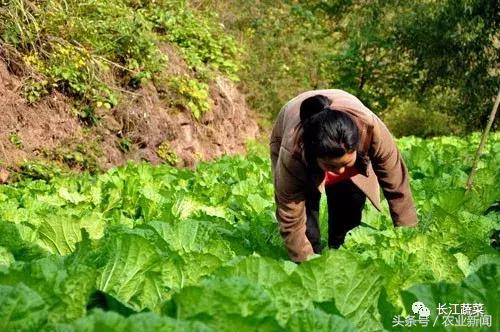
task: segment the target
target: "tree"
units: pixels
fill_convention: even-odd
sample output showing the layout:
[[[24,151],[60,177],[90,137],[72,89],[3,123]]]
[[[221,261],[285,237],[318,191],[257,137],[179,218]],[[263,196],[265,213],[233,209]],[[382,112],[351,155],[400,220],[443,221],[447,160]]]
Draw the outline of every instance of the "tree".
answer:
[[[432,94],[436,87],[443,87],[455,91],[457,105],[452,111],[466,123],[467,129],[476,129],[484,126],[500,83],[500,35],[499,31],[500,13],[500,2],[493,0],[445,0],[447,1],[415,2],[411,7],[411,11],[407,11],[399,17],[395,34],[397,43],[402,49],[410,54],[416,60],[412,70],[423,73],[423,80],[419,81],[418,92],[424,98],[428,98]]]
[[[499,53],[500,40],[499,27],[499,2],[492,0],[441,0],[435,1],[361,0],[311,1],[302,1],[315,10],[326,13],[337,23],[332,26],[332,33],[338,34],[338,43],[332,46],[329,69],[331,84],[346,89],[359,96],[371,107],[380,110],[390,107],[391,102],[396,98],[417,103],[424,109],[451,114],[461,121],[467,130],[481,128],[487,117],[500,82]]]

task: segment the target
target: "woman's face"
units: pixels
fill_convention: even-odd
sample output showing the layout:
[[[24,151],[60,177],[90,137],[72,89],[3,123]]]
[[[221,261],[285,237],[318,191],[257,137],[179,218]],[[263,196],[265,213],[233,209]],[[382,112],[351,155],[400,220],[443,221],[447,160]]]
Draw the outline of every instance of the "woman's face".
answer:
[[[354,151],[347,153],[340,157],[336,158],[317,158],[318,165],[323,171],[328,172],[326,171],[332,172],[339,175],[343,173],[346,168],[354,166],[356,160],[357,154],[355,150]]]

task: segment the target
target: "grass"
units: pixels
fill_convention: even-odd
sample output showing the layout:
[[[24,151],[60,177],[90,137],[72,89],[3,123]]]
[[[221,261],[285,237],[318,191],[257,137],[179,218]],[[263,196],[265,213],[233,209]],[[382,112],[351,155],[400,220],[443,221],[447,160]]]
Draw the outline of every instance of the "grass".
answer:
[[[169,59],[159,50],[162,43],[175,44],[190,67],[192,74],[188,81],[193,89],[185,89],[178,82],[185,78],[167,77],[171,82],[170,89],[184,89],[177,91],[197,119],[206,108],[208,96],[203,87],[220,73],[238,80],[240,50],[233,38],[226,34],[214,16],[197,16],[184,1],[157,1],[81,0],[43,0],[37,1],[15,0],[0,4],[0,43],[14,48],[31,74],[23,89],[24,95],[29,102],[34,104],[56,89],[73,98],[81,119],[91,119],[97,108],[111,109],[119,104],[122,94],[138,88],[146,82],[164,74]]]

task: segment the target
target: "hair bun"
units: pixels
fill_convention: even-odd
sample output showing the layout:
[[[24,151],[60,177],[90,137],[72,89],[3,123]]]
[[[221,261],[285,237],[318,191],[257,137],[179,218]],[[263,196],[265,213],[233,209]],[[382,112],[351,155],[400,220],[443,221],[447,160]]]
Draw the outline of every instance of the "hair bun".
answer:
[[[331,101],[329,98],[323,95],[315,95],[307,98],[301,103],[300,108],[300,119],[303,124],[307,119],[308,119],[315,115],[325,110],[330,110]]]

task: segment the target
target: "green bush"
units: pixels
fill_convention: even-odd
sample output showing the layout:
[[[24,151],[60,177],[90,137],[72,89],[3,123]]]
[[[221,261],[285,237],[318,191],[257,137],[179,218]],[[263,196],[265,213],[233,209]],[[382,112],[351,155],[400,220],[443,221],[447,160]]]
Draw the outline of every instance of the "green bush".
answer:
[[[163,36],[162,39],[172,43],[178,45],[184,58],[192,69],[202,78],[206,78],[210,77],[210,71],[219,71],[236,81],[240,80],[237,74],[241,67],[239,60],[241,49],[236,43],[234,39],[227,35],[218,23],[219,18],[215,15],[201,14],[197,15],[186,7],[181,8],[157,10],[151,10],[149,13],[149,18],[155,25],[155,29]]]
[[[23,147],[23,143],[21,138],[18,134],[17,132],[11,132],[9,135],[9,142],[17,148],[20,149],[24,148]]]
[[[207,12],[213,11],[215,7],[220,15],[221,22],[241,41],[245,48],[245,52],[243,57],[244,67],[240,74],[242,85],[247,94],[250,105],[259,113],[267,117],[271,122],[284,103],[299,93],[306,90],[329,87],[325,70],[326,57],[335,43],[335,36],[330,33],[328,27],[332,22],[325,19],[320,14],[314,13],[296,1],[292,2],[282,2],[238,0],[225,2],[205,0],[202,9]]]
[[[190,110],[196,120],[201,118],[202,114],[210,110],[209,95],[209,86],[206,84],[190,78],[187,76],[179,76],[177,77],[172,77],[169,82],[170,88],[177,95],[175,103],[180,103]]]
[[[398,137],[414,135],[420,137],[430,137],[434,136],[456,134],[458,129],[454,119],[448,114],[432,109],[433,110],[426,109],[416,103],[407,101],[400,101],[395,103],[395,106],[382,114],[382,118],[393,134]]]
[[[174,166],[178,163],[179,160],[177,155],[173,149],[168,141],[164,141],[158,146],[157,153],[160,158],[168,164]]]

